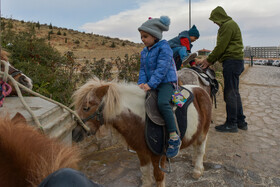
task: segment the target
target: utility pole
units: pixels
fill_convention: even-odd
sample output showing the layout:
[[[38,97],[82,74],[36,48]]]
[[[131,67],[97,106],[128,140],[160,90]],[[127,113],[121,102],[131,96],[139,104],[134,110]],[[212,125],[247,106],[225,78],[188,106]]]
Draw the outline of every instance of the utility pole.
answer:
[[[191,27],[191,0],[189,0],[189,30]]]

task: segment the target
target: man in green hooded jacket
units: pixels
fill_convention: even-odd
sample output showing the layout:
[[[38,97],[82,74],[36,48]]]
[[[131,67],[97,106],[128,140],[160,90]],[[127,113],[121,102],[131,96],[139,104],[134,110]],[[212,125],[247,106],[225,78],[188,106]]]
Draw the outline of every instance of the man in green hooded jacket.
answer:
[[[225,11],[222,7],[218,6],[212,11],[209,19],[215,23],[220,27],[218,31],[217,42],[216,46],[210,55],[200,63],[201,67],[204,69],[213,64],[217,61],[221,62],[223,66],[224,86],[224,101],[226,102],[226,106],[227,118],[225,123],[221,125],[215,127],[217,131],[224,132],[238,132],[238,128],[243,130],[247,130],[247,124],[245,121],[245,116],[243,113],[243,109],[241,99],[239,92],[239,77],[244,70],[243,49],[243,45],[241,32],[239,27],[235,21],[233,21],[231,17],[227,15]]]

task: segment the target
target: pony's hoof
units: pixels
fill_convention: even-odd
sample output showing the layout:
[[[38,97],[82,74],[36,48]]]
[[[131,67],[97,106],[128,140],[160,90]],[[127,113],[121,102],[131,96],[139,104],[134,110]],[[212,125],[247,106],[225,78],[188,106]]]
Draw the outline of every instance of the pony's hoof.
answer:
[[[161,182],[157,181],[156,184],[157,187],[165,187],[165,181],[159,181]]]
[[[202,175],[204,171],[204,168],[200,168],[202,169],[195,169],[193,172],[192,178],[193,177],[195,179],[199,179]]]
[[[192,176],[194,179],[199,179],[202,175],[202,173],[200,172],[194,172]]]

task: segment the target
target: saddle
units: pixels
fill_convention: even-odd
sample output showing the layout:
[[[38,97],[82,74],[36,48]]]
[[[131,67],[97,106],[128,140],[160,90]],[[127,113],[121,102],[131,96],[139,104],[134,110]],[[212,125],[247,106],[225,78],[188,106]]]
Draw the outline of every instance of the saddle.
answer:
[[[190,68],[185,68],[181,70],[180,74],[186,77],[184,78],[188,80],[189,81],[193,81],[191,80],[188,79],[192,77],[187,75],[191,73],[197,75],[198,79],[206,86],[210,86],[211,94],[210,92],[212,98],[214,98],[215,108],[217,108],[216,103],[216,93],[218,92],[219,88],[219,84],[217,80],[216,79],[215,73],[213,69],[208,68],[204,70],[199,66],[195,66]],[[196,80],[193,80],[194,84],[195,84]],[[186,75],[183,75],[184,74]]]
[[[158,109],[157,102],[157,92],[154,90],[147,92],[145,104],[146,111],[145,132],[145,137],[147,145],[154,154],[161,155],[165,154],[166,147],[168,139],[168,133],[166,132],[165,123]],[[187,127],[187,109],[189,105],[193,100],[193,96],[192,92],[187,89],[183,87],[179,87],[180,91],[187,99],[186,103],[181,107],[178,107],[172,103],[170,104],[173,110],[177,128],[177,133],[178,131],[181,139],[184,137]]]

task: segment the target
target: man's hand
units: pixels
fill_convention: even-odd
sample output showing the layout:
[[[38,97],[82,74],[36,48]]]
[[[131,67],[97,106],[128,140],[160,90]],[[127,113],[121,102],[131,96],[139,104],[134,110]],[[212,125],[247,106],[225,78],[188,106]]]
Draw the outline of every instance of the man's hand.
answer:
[[[206,58],[202,61],[201,61],[198,63],[202,69],[204,69],[208,68],[211,64],[208,62]]]

